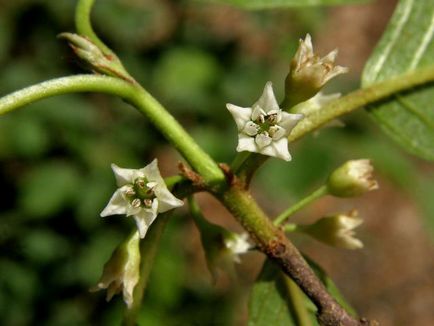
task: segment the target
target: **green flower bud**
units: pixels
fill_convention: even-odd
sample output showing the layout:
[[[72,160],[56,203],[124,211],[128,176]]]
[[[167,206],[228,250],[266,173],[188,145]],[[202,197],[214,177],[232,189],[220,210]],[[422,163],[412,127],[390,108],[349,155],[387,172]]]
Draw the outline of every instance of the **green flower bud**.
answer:
[[[132,77],[128,74],[120,61],[114,53],[106,54],[95,44],[91,40],[86,37],[71,33],[61,33],[58,38],[66,39],[75,53],[89,68],[89,69],[102,74],[112,76],[119,77],[128,81],[133,82]]]
[[[122,291],[124,301],[127,305],[128,309],[132,307],[133,301],[133,291],[139,280],[140,268],[140,256],[139,243],[140,239],[138,231],[135,231],[132,235],[116,248],[108,262],[104,266],[103,273],[97,285],[90,290],[93,291],[97,291],[103,289],[107,289],[107,294],[106,299],[108,301],[116,294]]]
[[[352,197],[361,195],[372,190],[378,189],[378,183],[373,177],[373,168],[369,159],[361,159],[359,160],[352,160],[347,162],[333,172],[329,177],[327,183],[327,187],[330,194],[339,197]]]
[[[348,68],[336,65],[334,64],[338,53],[337,48],[322,58],[314,54],[311,36],[307,33],[305,40],[300,39],[300,44],[295,55],[290,64],[290,70],[285,81],[285,96],[284,107],[289,108],[297,104],[305,101],[317,94],[326,83],[337,75],[348,72]]]
[[[359,226],[364,221],[358,217],[357,211],[354,210],[346,214],[340,214],[338,215],[325,217],[319,220],[314,224],[306,226],[298,226],[297,230],[305,233],[326,244],[340,248],[351,249],[358,249],[363,247],[363,243],[359,239],[355,238],[353,229]]]

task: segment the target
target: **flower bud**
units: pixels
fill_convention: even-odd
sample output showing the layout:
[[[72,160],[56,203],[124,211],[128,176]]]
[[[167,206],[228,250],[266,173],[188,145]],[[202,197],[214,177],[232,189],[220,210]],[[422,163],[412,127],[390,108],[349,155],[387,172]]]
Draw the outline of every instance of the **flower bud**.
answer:
[[[97,291],[103,289],[107,289],[107,294],[106,299],[108,301],[116,294],[122,291],[124,301],[127,305],[128,309],[132,307],[133,301],[133,291],[139,280],[140,266],[140,256],[139,243],[140,239],[138,231],[135,231],[132,235],[116,248],[108,262],[104,266],[103,273],[97,285],[90,290],[93,291]]]
[[[307,34],[305,40],[301,40],[295,55],[290,64],[290,70],[285,81],[285,91],[286,95],[284,103],[285,108],[289,108],[299,103],[306,101],[320,91],[323,86],[331,79],[340,74],[348,72],[348,68],[336,65],[335,62],[338,51],[336,49],[325,56],[321,58],[313,52],[313,47],[310,34]]]
[[[352,160],[347,162],[335,170],[329,177],[327,183],[327,187],[330,194],[339,197],[351,197],[358,196],[366,192],[373,190],[378,189],[378,183],[373,177],[373,168],[369,159],[361,159],[359,160]]]
[[[61,33],[58,38],[66,39],[70,46],[78,57],[93,71],[103,74],[122,78],[128,81],[133,81],[131,76],[126,71],[122,64],[114,53],[106,54],[95,44],[88,38],[77,34],[69,33]]]
[[[363,247],[363,243],[359,239],[355,238],[353,229],[359,226],[364,221],[358,217],[357,211],[354,210],[346,214],[341,214],[322,218],[312,225],[304,226],[299,226],[297,229],[311,236],[320,241],[332,246],[348,249],[358,249]]]

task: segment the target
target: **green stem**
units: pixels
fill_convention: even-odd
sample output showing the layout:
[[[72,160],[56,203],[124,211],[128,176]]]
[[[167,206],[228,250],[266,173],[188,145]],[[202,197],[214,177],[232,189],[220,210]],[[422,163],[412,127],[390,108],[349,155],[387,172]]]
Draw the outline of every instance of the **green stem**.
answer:
[[[76,7],[75,16],[75,23],[77,31],[80,35],[85,36],[98,46],[105,54],[113,54],[110,48],[107,47],[99,38],[94,31],[91,24],[90,16],[93,5],[96,0],[79,0]]]
[[[324,185],[313,192],[295,204],[284,211],[275,218],[274,223],[276,226],[280,225],[288,219],[292,215],[300,210],[312,202],[323,196],[328,194],[328,190],[327,186]]]
[[[139,314],[144,295],[155,258],[158,250],[162,235],[168,220],[170,213],[161,214],[154,222],[149,229],[145,238],[140,241],[140,253],[141,257],[140,268],[140,279],[134,290],[134,299],[131,309],[124,309],[124,317],[122,325],[127,326],[132,326],[136,325],[137,318]]]
[[[174,118],[173,116],[168,113],[162,105],[145,90],[139,86],[120,79],[106,76],[82,75],[65,77],[48,81],[19,90],[0,99],[0,115],[11,111],[30,103],[49,97],[68,93],[83,92],[98,92],[116,95],[124,99],[131,104],[148,117],[151,121],[167,139],[184,157],[195,170],[201,175],[208,186],[217,186],[222,185],[225,178],[223,173],[218,166],[211,158],[208,154],[203,151],[193,139]]]
[[[319,128],[334,119],[338,117],[351,112],[357,109],[387,98],[397,93],[434,81],[434,66],[431,66],[413,71],[382,82],[376,83],[368,87],[357,90],[329,104],[300,121],[290,134],[288,140],[291,142],[300,138],[310,132]]]
[[[292,131],[288,137],[288,141],[292,142],[319,128],[338,117],[387,98],[397,93],[405,91],[434,81],[434,66],[428,66],[396,77],[385,81],[376,83],[368,87],[354,91],[329,104],[301,120]],[[260,160],[253,155],[244,161],[238,172],[241,179],[249,182],[255,172],[265,161],[268,157]]]

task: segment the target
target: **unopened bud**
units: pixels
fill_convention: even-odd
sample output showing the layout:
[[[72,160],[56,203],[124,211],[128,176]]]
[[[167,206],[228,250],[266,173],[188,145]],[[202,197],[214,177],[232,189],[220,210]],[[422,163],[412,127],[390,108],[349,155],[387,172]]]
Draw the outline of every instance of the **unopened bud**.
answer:
[[[285,81],[285,91],[286,95],[284,103],[285,108],[289,108],[297,104],[305,101],[317,94],[328,81],[338,75],[347,72],[348,68],[336,65],[335,62],[338,51],[336,49],[325,56],[321,58],[313,52],[313,47],[310,34],[307,34],[305,40],[301,40],[295,55],[290,64],[290,70]]]
[[[139,239],[140,241],[139,233],[136,231],[124,242],[118,246],[107,263],[104,266],[103,273],[97,285],[90,290],[93,291],[97,291],[103,289],[107,289],[107,302],[116,294],[122,291],[124,301],[130,309],[133,303],[133,291],[139,279],[140,260]]]
[[[133,81],[132,77],[128,74],[118,58],[114,53],[106,54],[94,43],[86,37],[72,33],[61,33],[58,38],[66,39],[77,56],[92,70],[99,73],[111,76],[119,77],[131,82]]]
[[[360,159],[358,160],[352,160],[347,162],[335,170],[329,177],[327,183],[327,187],[330,194],[339,197],[352,197],[361,195],[372,190],[378,189],[378,184],[373,175],[373,168],[369,159]]]
[[[357,211],[354,210],[346,214],[341,214],[322,218],[313,224],[305,226],[300,226],[296,229],[311,236],[320,241],[332,246],[348,249],[358,249],[363,247],[363,243],[359,239],[355,238],[353,229],[359,226],[364,221],[358,217]]]

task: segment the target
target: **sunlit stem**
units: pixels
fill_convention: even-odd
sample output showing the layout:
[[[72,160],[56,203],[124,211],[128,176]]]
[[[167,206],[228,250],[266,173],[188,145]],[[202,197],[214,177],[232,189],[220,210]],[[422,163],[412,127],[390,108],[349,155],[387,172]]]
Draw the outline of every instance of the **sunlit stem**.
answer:
[[[284,211],[276,217],[273,223],[277,226],[280,225],[286,221],[294,214],[314,201],[322,197],[323,196],[328,194],[328,191],[327,186],[322,186],[295,204]]]
[[[211,158],[208,154],[203,151],[193,139],[164,107],[144,89],[139,86],[120,79],[106,76],[90,75],[78,75],[51,80],[19,90],[0,99],[0,115],[19,108],[23,106],[42,99],[57,95],[80,92],[99,92],[119,96],[131,104],[150,119],[153,124],[166,138],[184,157],[189,163],[202,177],[209,186],[222,185],[225,178],[223,173],[218,166]]]
[[[94,31],[92,27],[90,17],[92,8],[95,0],[79,0],[76,7],[75,16],[75,23],[77,31],[80,35],[85,36],[88,38],[96,45],[106,54],[111,54],[113,53],[110,48],[107,47],[99,38]]]

